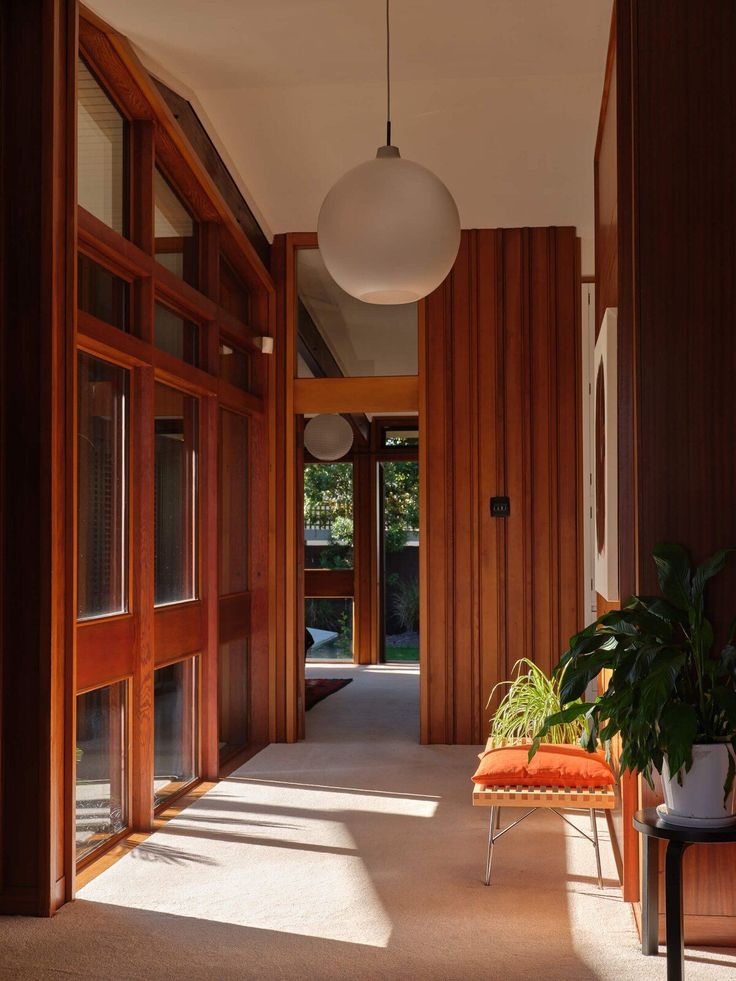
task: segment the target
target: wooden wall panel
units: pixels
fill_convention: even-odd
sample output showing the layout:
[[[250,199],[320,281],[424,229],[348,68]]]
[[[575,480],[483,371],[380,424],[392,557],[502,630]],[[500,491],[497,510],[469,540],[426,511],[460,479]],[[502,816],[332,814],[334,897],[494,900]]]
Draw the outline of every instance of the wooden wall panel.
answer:
[[[72,788],[65,758],[73,746],[67,722],[74,712],[71,684],[72,668],[65,608],[71,594],[66,546],[70,518],[67,441],[68,427],[67,403],[73,323],[74,165],[73,140],[66,139],[74,130],[74,58],[76,47],[75,5],[67,0],[49,0],[44,4],[9,0],[0,5],[0,223],[0,449],[0,903],[0,913],[49,915],[71,895],[72,866],[68,837]]]
[[[625,102],[620,109],[617,79],[618,68],[629,36],[628,29],[621,33],[621,50],[617,49],[617,17],[614,5],[594,161],[595,207],[596,338],[606,307],[619,307],[619,206],[624,213],[626,206],[626,187],[619,202],[618,148],[621,141],[619,126],[626,131],[629,106]],[[610,823],[614,844],[621,861],[623,897],[631,902],[639,896],[639,853],[637,837],[632,827],[632,817],[639,804],[638,778],[624,774],[620,787],[619,803]],[[631,416],[631,397],[627,380],[632,376],[626,350],[619,350],[619,453],[622,460],[630,458],[633,420]],[[634,491],[633,470],[621,469],[619,481],[619,509],[622,517],[631,513],[631,502]],[[597,612],[599,616],[619,606],[597,595]],[[621,535],[621,541],[628,544],[627,536]],[[624,93],[628,76],[624,71]],[[613,751],[616,757],[620,748],[616,745]],[[626,265],[620,272],[629,272]]]
[[[662,5],[629,0],[617,0],[612,37],[613,59],[602,113],[596,159],[596,265],[601,306],[618,305],[619,423],[619,558],[622,596],[656,589],[656,575],[650,552],[658,540],[674,540],[689,546],[696,560],[736,540],[736,459],[733,316],[736,293],[734,276],[736,208],[733,175],[736,164],[736,63],[731,55],[736,31],[736,7],[728,0],[715,0],[697,5],[681,0]],[[694,848],[686,856],[684,894],[686,940],[732,943],[736,940],[736,907],[732,885],[736,867],[736,847],[722,846],[717,851]],[[710,612],[721,636],[734,611],[736,569],[733,565],[711,592]],[[638,883],[626,882],[626,868],[638,868],[638,843],[624,808],[625,898],[638,897]],[[662,798],[641,786],[641,803],[649,806]]]
[[[423,584],[423,742],[479,743],[485,738],[489,712],[483,706],[494,683],[509,677],[515,660],[528,655],[549,671],[579,625],[582,609],[580,565],[582,559],[579,370],[580,366],[578,246],[573,228],[464,231],[458,259],[450,277],[426,302],[420,392]],[[506,520],[490,517],[490,497],[508,494],[512,513]]]
[[[605,308],[618,306],[618,194],[617,139],[618,106],[616,48],[616,17],[614,8],[610,33],[604,85],[594,159],[595,213],[595,265],[596,339]]]

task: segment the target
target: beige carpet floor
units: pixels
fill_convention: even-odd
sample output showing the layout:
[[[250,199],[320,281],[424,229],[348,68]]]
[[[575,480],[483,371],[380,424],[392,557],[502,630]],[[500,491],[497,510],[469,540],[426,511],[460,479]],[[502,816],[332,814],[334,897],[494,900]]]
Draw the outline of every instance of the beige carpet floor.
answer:
[[[642,958],[630,909],[619,897],[605,821],[600,822],[606,888],[597,890],[592,846],[551,814],[537,813],[498,843],[491,889],[482,885],[487,814],[471,807],[469,781],[477,747],[418,746],[418,675],[413,667],[354,668],[332,664],[308,666],[310,676],[352,676],[354,682],[307,713],[307,741],[297,745],[272,745],[82,890],[78,899],[50,921],[0,918],[0,978],[162,979],[388,979],[392,981],[469,981],[473,979],[664,979],[664,958]],[[736,960],[733,952],[688,951],[687,979],[733,978]]]

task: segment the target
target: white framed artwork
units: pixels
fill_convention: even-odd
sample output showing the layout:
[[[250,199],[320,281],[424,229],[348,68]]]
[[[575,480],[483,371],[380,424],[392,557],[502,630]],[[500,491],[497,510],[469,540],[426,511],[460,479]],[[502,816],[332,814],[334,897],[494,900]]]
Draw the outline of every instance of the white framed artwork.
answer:
[[[595,589],[606,601],[619,601],[618,536],[618,455],[617,438],[618,426],[617,403],[617,308],[606,308],[594,350],[594,423],[595,445],[594,488],[595,514]]]

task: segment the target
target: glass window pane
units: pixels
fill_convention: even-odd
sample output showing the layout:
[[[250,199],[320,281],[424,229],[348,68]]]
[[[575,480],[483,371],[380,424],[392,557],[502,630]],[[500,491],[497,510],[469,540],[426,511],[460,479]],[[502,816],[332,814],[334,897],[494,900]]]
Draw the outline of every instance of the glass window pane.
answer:
[[[197,658],[191,658],[157,669],[154,673],[154,802],[156,806],[176,793],[197,777]]]
[[[249,354],[234,345],[229,341],[220,342],[220,373],[223,380],[245,391],[251,391],[251,358]]]
[[[78,861],[93,851],[111,837],[124,830],[128,822],[127,813],[126,720],[125,704],[126,684],[122,682],[77,696],[76,781],[76,857]]]
[[[307,598],[305,602],[306,656],[308,660],[353,660],[353,598]]]
[[[417,429],[388,429],[384,431],[384,446],[389,447],[407,447],[411,448],[418,447],[419,443],[419,435]]]
[[[77,614],[80,620],[124,612],[127,608],[128,466],[129,446],[128,423],[128,371],[83,353],[78,358],[78,592]]]
[[[161,384],[155,384],[155,438],[154,547],[155,604],[159,606],[194,599],[197,595],[198,442],[198,400]]]
[[[79,59],[78,65],[77,142],[78,157],[77,162],[78,204],[121,235],[126,234],[126,122],[96,80],[85,63]]]
[[[248,587],[248,424],[247,418],[223,409],[220,414],[220,469],[219,492],[220,525],[219,532],[219,592],[223,595],[246,591]]]
[[[197,325],[189,321],[162,304],[156,302],[155,307],[154,340],[156,347],[196,367],[199,362],[199,330]]]
[[[418,305],[414,303],[395,305],[379,305],[363,302],[349,295],[338,286],[327,271],[318,249],[301,248],[297,251],[298,333],[298,377],[345,377],[417,375],[418,369]]]
[[[129,331],[130,284],[84,255],[80,253],[78,263],[78,305],[81,310],[123,331]]]
[[[247,324],[250,322],[250,293],[227,261],[221,256],[219,275],[220,305],[240,321]]]
[[[248,712],[249,696],[248,673],[248,642],[245,637],[219,645],[218,674],[219,702],[218,710],[219,724],[219,748],[221,763],[234,752],[248,745]]]
[[[193,285],[197,285],[197,262],[196,225],[192,217],[160,170],[156,167],[154,179],[155,211],[154,219],[155,249],[156,260],[181,279]]]
[[[353,468],[351,463],[305,464],[304,476],[305,567],[311,569],[338,569],[353,568]]]

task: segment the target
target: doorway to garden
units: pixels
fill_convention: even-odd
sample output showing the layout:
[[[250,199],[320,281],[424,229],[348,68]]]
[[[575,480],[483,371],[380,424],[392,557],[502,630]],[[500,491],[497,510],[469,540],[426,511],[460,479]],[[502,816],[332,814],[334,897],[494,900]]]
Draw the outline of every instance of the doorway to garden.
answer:
[[[418,432],[416,418],[372,418],[368,439],[355,439],[352,449],[343,459],[328,462],[315,460],[305,451],[303,469],[304,646],[307,663],[323,662],[367,664],[419,662],[419,497]]]
[[[349,679],[351,691],[366,688],[358,701],[372,713],[375,694],[369,676],[413,674],[417,691],[417,739],[420,713],[419,656],[419,464],[420,348],[425,312],[423,303],[389,305],[365,303],[345,293],[329,275],[314,234],[286,235],[277,260],[283,262],[287,284],[283,344],[275,343],[274,376],[284,386],[285,402],[293,420],[273,447],[276,470],[283,474],[285,536],[275,542],[288,574],[283,579],[284,617],[283,626],[285,693],[283,736],[288,741],[308,736],[312,714],[314,681]]]
[[[404,458],[384,459],[378,463],[380,603],[379,613],[380,635],[380,660],[385,663],[419,663],[420,596],[419,584],[419,467],[416,455]],[[400,448],[400,452],[418,444],[418,431],[394,430],[387,435],[388,446]]]

